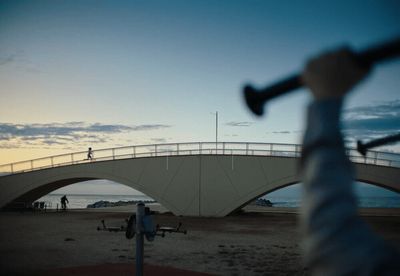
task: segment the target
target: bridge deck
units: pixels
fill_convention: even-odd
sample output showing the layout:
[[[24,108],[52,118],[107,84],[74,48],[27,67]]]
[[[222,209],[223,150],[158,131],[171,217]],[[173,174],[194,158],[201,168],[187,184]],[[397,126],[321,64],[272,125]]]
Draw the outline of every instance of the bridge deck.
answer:
[[[87,151],[76,152],[24,161],[0,165],[0,175],[6,175],[56,167],[86,163],[104,161],[122,159],[165,156],[196,155],[238,155],[261,156],[274,156],[299,158],[301,154],[301,145],[297,144],[267,143],[227,142],[195,142],[191,143],[177,143],[159,144],[141,145],[93,150],[94,157],[90,161],[87,157]],[[396,167],[400,167],[400,154],[375,151],[370,151],[364,156],[358,153],[356,149],[352,148],[348,148],[347,153],[352,162],[370,164],[381,166]]]

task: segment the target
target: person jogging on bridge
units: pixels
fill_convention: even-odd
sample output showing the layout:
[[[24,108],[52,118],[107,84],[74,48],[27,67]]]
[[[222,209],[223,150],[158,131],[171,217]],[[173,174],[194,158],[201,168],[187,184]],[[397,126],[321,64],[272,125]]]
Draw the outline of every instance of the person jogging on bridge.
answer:
[[[87,156],[87,160],[92,160],[93,158],[93,152],[91,147],[89,147],[88,150]]]

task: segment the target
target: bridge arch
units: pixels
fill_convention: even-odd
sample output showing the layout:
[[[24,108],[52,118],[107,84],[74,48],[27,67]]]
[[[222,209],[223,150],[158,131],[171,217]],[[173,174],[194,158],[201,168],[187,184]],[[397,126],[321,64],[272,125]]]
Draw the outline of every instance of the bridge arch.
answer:
[[[354,180],[355,181],[363,182],[375,186],[400,194],[400,168],[392,168],[383,166],[379,166],[368,164],[363,164],[353,163],[356,171],[356,176]],[[242,204],[232,211],[238,210],[249,204],[251,202],[258,198],[270,193],[301,182],[302,181],[299,179],[290,183],[289,181],[284,184],[274,185],[265,185],[263,191],[259,194],[252,194],[253,197],[247,201],[242,203]]]
[[[264,155],[229,154],[224,150],[219,153],[205,154],[199,150],[196,154],[168,155],[161,156],[149,155],[138,158],[114,159],[95,162],[88,162],[58,166],[0,177],[0,208],[17,199],[34,200],[54,190],[67,185],[86,180],[99,179],[106,179],[129,186],[153,198],[176,215],[191,216],[204,216],[219,217],[224,216],[260,196],[267,193],[300,181],[297,154],[279,156],[270,150]],[[400,168],[361,163],[355,163],[357,174],[357,180],[381,186],[400,193]],[[246,154],[250,152],[246,146]]]

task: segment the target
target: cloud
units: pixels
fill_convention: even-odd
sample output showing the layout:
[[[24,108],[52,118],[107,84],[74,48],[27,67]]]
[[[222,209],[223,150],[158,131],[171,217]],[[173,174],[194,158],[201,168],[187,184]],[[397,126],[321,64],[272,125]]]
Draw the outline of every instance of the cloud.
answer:
[[[150,140],[155,143],[161,143],[159,144],[163,143],[166,143],[167,141],[167,139],[165,138],[151,138]]]
[[[236,121],[232,121],[225,124],[232,127],[248,127],[252,125],[254,123],[252,122],[246,122]]]
[[[59,124],[61,123],[41,124],[18,124],[0,123],[0,134],[5,134],[9,135],[13,137],[31,137],[50,136],[54,135],[61,136],[65,135],[68,136],[73,136],[80,132],[93,133],[117,133],[125,131],[133,130],[133,128],[128,126],[120,125],[102,125],[97,123],[90,125],[86,125],[83,123],[78,123],[75,122],[71,123],[67,123]]]
[[[148,125],[144,125],[134,126],[132,129],[132,130],[137,131],[155,130],[161,129],[163,128],[167,128],[171,127],[170,125],[158,124],[150,124],[152,125],[146,124]]]
[[[0,66],[12,66],[12,68],[30,73],[40,73],[41,71],[38,66],[38,65],[33,62],[32,61],[25,53],[25,52],[21,50],[17,50],[12,53],[4,54],[0,55]]]
[[[347,117],[355,119],[366,118],[370,118],[374,117],[377,118],[381,118],[389,116],[400,116],[400,99],[395,99],[397,100],[382,102],[375,105],[371,105],[355,107],[347,109],[345,111]]]
[[[54,145],[62,145],[65,143],[60,142],[55,139],[54,140],[50,139],[45,139],[41,141],[44,144],[49,146]]]
[[[119,124],[102,124],[98,123],[92,124],[87,124],[83,122],[69,122],[65,123],[36,124],[20,124],[0,123],[0,136],[22,137],[31,136],[29,137],[44,136],[49,136],[54,135],[61,136],[65,135],[69,136],[73,136],[78,133],[93,133],[92,135],[99,133],[117,133],[133,131],[139,131],[154,130],[171,127],[170,125],[157,124],[149,125],[128,126]],[[90,138],[90,135],[84,136]]]
[[[105,133],[119,133],[121,132],[133,130],[133,128],[128,126],[120,125],[104,125],[97,123],[87,127],[87,131],[89,132],[93,132],[98,133],[96,132]]]
[[[16,54],[10,54],[6,56],[0,56],[0,66],[12,63],[16,60],[17,56]]]
[[[97,123],[93,124],[89,124],[82,122],[68,122],[66,123],[32,124],[22,124],[0,123],[0,148],[14,148],[27,147],[54,146],[59,145],[67,146],[73,143],[74,145],[103,143],[113,141],[116,134],[127,133],[137,131],[151,131],[171,127],[170,125],[158,124],[150,124],[130,126],[119,124],[103,124]]]
[[[4,134],[0,133],[0,141],[8,141],[12,139],[10,135],[6,134]]]
[[[350,136],[356,137],[356,139],[371,139],[396,133],[400,131],[400,99],[384,102],[373,105],[369,105],[356,107],[345,110],[343,124],[345,133]]]

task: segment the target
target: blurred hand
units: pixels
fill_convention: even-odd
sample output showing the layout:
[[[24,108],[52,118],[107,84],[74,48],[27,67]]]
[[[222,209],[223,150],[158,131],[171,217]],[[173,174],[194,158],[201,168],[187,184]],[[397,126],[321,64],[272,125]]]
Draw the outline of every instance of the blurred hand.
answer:
[[[349,91],[368,74],[370,68],[362,65],[359,62],[349,49],[343,48],[336,51],[326,53],[309,61],[304,70],[301,77],[304,85],[309,87],[315,99],[319,100],[321,99],[338,98],[344,96]]]

